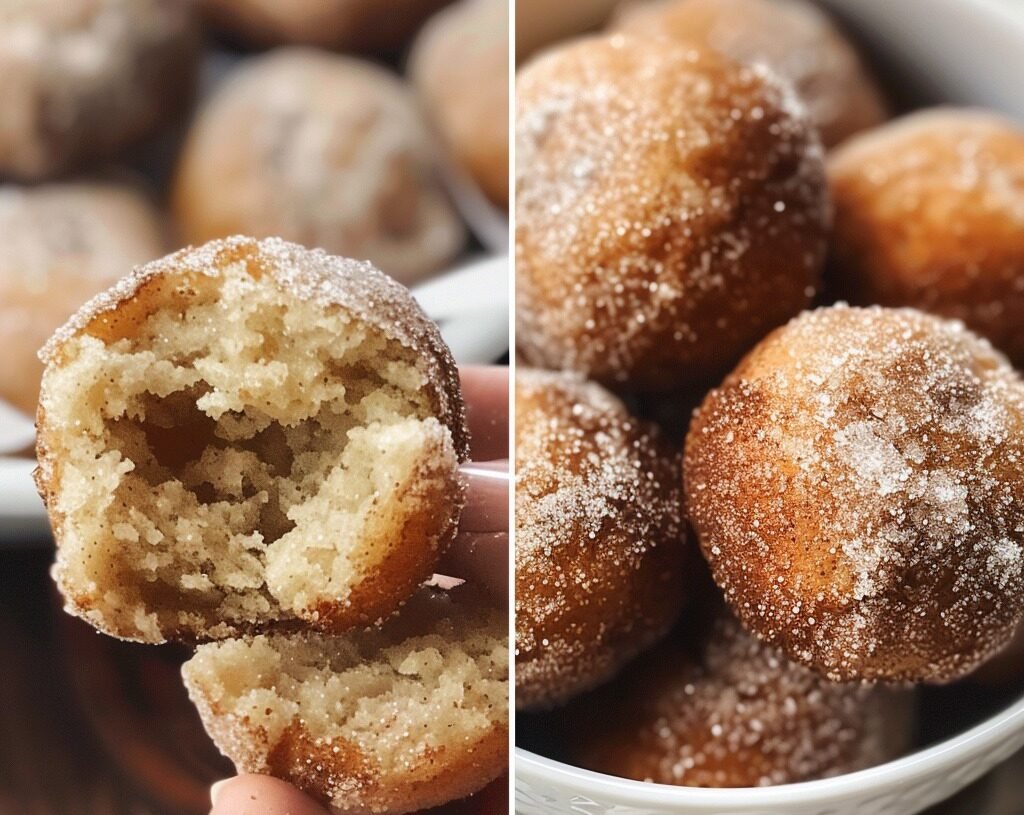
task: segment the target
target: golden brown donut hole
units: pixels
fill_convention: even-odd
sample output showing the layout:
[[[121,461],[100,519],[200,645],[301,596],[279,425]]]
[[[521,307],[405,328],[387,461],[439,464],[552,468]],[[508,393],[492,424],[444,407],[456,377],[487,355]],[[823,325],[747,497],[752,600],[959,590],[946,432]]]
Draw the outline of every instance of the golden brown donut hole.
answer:
[[[547,52],[519,71],[517,83],[516,228],[517,340],[524,359],[534,366],[576,370],[598,381],[648,390],[667,390],[726,369],[765,333],[808,305],[818,286],[829,213],[821,144],[790,91],[762,66],[743,66],[705,50],[684,48],[669,42],[619,36],[585,39]]]
[[[705,46],[742,62],[764,62],[791,84],[804,103],[826,147],[832,147],[857,132],[877,126],[887,118],[886,104],[880,90],[853,46],[820,8],[807,0],[654,0],[624,4],[613,27],[625,33],[666,38],[680,42]]]
[[[743,630],[735,618],[725,617],[713,622],[704,645],[696,649],[669,640],[642,657],[624,677],[580,702],[570,713],[573,762],[584,768],[640,781],[698,787],[750,787],[794,783],[839,775],[872,766],[898,756],[909,745],[913,710],[911,694],[861,683],[835,683],[798,664]]]
[[[107,634],[143,642],[216,639],[275,628],[339,631],[370,625],[391,614],[430,577],[456,530],[466,490],[456,468],[468,455],[468,439],[457,369],[438,331],[404,288],[366,262],[344,259],[279,240],[236,237],[180,251],[144,265],[81,308],[47,343],[37,423],[37,484],[46,504],[58,550],[53,575],[68,610]]]
[[[830,269],[837,295],[858,303],[913,307],[962,320],[1020,364],[1024,361],[1024,239],[1024,129],[997,114],[969,109],[937,109],[914,113],[852,140],[828,157],[828,171],[836,207]]]
[[[618,399],[598,385],[571,374],[519,368],[515,383],[516,488],[515,508],[516,706],[531,710],[550,708],[612,677],[628,661],[666,632],[680,611],[686,595],[686,554],[677,461],[653,427],[631,417]]]
[[[687,513],[716,580],[732,608],[748,628],[796,660],[835,680],[864,679],[946,682],[964,676],[1007,642],[1024,611],[1024,569],[1021,461],[1024,456],[1024,383],[1001,354],[961,325],[912,310],[837,306],[805,313],[763,340],[703,403],[688,432],[684,457]]]
[[[417,39],[410,57],[410,72],[427,112],[456,163],[480,186],[486,196],[497,206],[507,209],[509,188],[508,78],[508,4],[503,0],[462,0],[431,20]]]

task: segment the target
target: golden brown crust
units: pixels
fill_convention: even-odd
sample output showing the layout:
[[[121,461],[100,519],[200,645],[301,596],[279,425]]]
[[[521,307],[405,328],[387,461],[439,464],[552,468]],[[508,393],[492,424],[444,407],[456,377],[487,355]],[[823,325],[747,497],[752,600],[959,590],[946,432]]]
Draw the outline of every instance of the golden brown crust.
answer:
[[[895,758],[909,746],[913,707],[911,694],[858,683],[836,684],[797,664],[745,632],[733,618],[721,618],[712,623],[706,643],[696,648],[673,641],[665,642],[633,665],[627,676],[576,704],[568,713],[570,753],[577,766],[640,781],[698,787],[753,787],[809,781],[856,771]]]
[[[829,214],[821,144],[792,94],[763,66],[742,67],[711,52],[672,43],[620,36],[585,39],[547,52],[519,71],[517,79],[516,227],[517,341],[527,362],[539,366],[576,370],[595,379],[649,390],[673,388],[727,368],[761,336],[808,304],[818,284]]]
[[[835,221],[830,268],[836,294],[855,303],[914,307],[963,321],[1019,363],[1024,362],[1024,285],[1024,243],[1021,239],[1021,225],[1024,220],[1024,129],[991,112],[957,109],[938,109],[912,114],[849,142],[829,157],[828,170],[835,203]]]
[[[516,610],[516,704],[519,709],[550,708],[610,678],[630,659],[665,633],[677,616],[686,597],[686,558],[677,457],[668,451],[655,428],[630,417],[622,403],[599,386],[575,376],[520,368],[516,374],[515,606]]]
[[[462,0],[431,20],[417,39],[409,59],[409,71],[425,102],[425,107],[457,161],[469,172],[494,204],[507,208],[509,191],[508,93],[508,4],[502,0]]]
[[[362,542],[370,549],[391,539],[397,539],[406,543],[390,550],[367,577],[355,585],[344,603],[321,604],[301,615],[320,631],[344,631],[356,625],[370,625],[395,613],[395,597],[408,597],[434,573],[441,555],[448,547],[457,532],[457,520],[464,502],[464,487],[457,473],[447,466],[442,445],[425,449],[423,458],[405,483],[397,490],[393,500],[404,505],[414,505],[416,510],[404,518],[401,528],[396,529],[389,525],[368,531]],[[438,507],[458,507],[457,511],[438,512]],[[420,544],[424,541],[437,541],[436,546],[425,548]]]
[[[19,4],[5,11],[0,31],[0,94],[5,100],[4,128],[0,131],[0,173],[27,180],[40,180],[109,155],[179,120],[191,103],[195,90],[200,54],[200,31],[193,5],[187,0],[104,0],[62,0],[58,3]]]
[[[249,44],[263,47],[290,44],[314,45],[332,49],[372,52],[395,52],[405,45],[423,22],[437,10],[452,0],[289,0],[288,4],[274,0],[202,0],[202,9],[212,25]]]
[[[265,731],[247,729],[249,724],[224,716],[193,693],[192,697],[210,736],[216,744],[250,744],[245,755],[230,755],[238,772],[265,773],[290,782],[336,812],[348,815],[399,815],[441,805],[473,794],[501,775],[508,762],[509,736],[507,727],[496,727],[478,741],[467,744],[459,751],[443,750],[412,767],[402,778],[382,777],[381,772],[357,746],[336,738],[328,745],[311,736],[297,721],[273,744],[267,744]],[[338,789],[359,788],[359,800],[340,806]]]
[[[741,62],[763,62],[790,83],[805,104],[826,148],[830,148],[857,132],[877,126],[887,118],[887,106],[879,88],[852,44],[819,7],[805,0],[660,0],[623,4],[613,28],[632,35],[664,38],[711,48]]]
[[[747,627],[794,659],[838,681],[854,678],[945,682],[963,676],[1006,642],[1024,611],[1024,554],[1019,461],[1024,457],[1024,384],[1001,355],[961,326],[914,311],[839,306],[808,312],[763,340],[698,410],[686,439],[685,489],[688,514],[716,580],[733,609]]]

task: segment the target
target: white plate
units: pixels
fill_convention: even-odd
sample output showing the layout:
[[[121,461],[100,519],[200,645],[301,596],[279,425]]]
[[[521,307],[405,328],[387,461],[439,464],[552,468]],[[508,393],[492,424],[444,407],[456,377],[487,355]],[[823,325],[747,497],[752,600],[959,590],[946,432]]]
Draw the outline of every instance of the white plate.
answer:
[[[700,789],[641,783],[582,770],[517,748],[515,758],[516,811],[521,815],[559,815],[566,812],[593,815],[664,815],[679,813],[713,815],[911,815],[950,797],[1024,746],[1024,703],[1022,699],[968,731],[900,759],[867,770],[825,780],[767,788],[733,789]],[[1024,121],[1024,4],[1019,0],[823,0],[883,60],[889,74],[903,78],[925,98],[956,104],[979,105],[999,109]]]
[[[411,291],[430,317],[436,321],[457,362],[461,364],[491,363],[508,351],[509,298],[508,293],[509,262],[505,255],[475,260],[420,285]],[[35,440],[32,420],[0,401],[0,548],[48,542],[46,514],[31,477],[34,460],[4,454],[25,450]]]

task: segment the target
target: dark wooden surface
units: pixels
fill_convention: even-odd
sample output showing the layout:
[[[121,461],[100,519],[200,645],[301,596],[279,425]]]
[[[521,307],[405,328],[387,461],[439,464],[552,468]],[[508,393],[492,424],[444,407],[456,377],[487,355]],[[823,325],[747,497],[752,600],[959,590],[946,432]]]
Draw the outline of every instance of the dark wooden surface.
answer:
[[[208,786],[231,772],[231,766],[209,742],[182,686],[178,670],[187,653],[173,646],[145,646],[123,643],[97,634],[89,626],[63,613],[48,574],[52,554],[44,548],[0,553],[0,813],[15,815],[142,815],[183,814],[208,812]]]

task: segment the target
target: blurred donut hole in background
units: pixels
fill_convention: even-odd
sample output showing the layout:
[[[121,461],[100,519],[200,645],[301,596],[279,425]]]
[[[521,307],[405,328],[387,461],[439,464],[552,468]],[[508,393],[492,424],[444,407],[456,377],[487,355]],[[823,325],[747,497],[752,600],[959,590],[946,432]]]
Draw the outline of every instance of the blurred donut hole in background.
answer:
[[[503,0],[461,0],[457,3],[347,0],[324,3],[275,4],[246,0],[140,0],[47,0],[13,6],[0,13],[0,73],[5,103],[0,119],[0,327],[12,373],[0,376],[0,397],[29,414],[35,409],[36,348],[77,306],[131,268],[186,244],[239,233],[256,237],[277,236],[336,254],[369,260],[406,285],[430,279],[476,254],[504,251],[507,237],[507,123],[507,3]],[[474,79],[442,93],[455,64]],[[101,196],[84,185],[99,181],[112,188]],[[414,76],[410,76],[410,50],[416,52]],[[258,50],[269,41],[281,47]],[[424,22],[423,43],[415,39]]]
[[[6,703],[0,717],[0,813],[199,813],[209,811],[209,784],[233,772],[206,736],[179,680],[184,648],[149,649],[103,638],[62,613],[48,575],[52,543],[31,487],[32,419],[38,394],[40,344],[81,304],[138,265],[192,242],[238,233],[279,236],[340,255],[367,259],[406,285],[423,285],[423,307],[438,321],[473,312],[477,323],[459,329],[465,362],[506,360],[507,338],[483,337],[480,316],[503,332],[507,265],[497,259],[445,276],[480,256],[504,254],[507,243],[508,5],[505,0],[341,0],[280,3],[254,0],[38,0],[0,9],[0,310],[0,649]],[[500,780],[471,799],[438,810],[447,813],[501,812],[506,807],[507,781]],[[486,290],[491,311],[481,316],[479,299]]]

